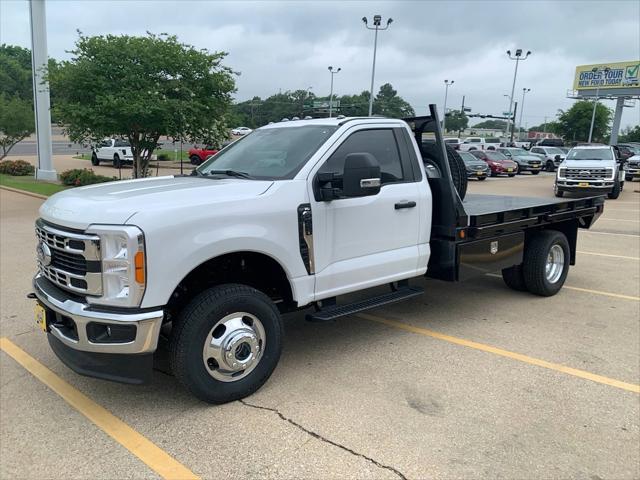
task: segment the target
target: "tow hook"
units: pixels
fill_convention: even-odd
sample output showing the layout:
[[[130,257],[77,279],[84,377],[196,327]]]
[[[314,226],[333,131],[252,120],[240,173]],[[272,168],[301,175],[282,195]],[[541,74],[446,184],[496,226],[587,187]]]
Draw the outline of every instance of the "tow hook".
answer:
[[[37,299],[36,294],[33,292],[31,292],[26,295],[26,297],[29,299]]]

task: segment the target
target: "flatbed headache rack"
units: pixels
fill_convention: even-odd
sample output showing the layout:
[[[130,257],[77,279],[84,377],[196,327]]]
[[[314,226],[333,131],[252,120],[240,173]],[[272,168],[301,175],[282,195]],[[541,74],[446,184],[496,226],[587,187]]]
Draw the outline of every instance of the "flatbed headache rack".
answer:
[[[426,159],[423,152],[428,181],[433,194],[432,230],[430,239],[431,251],[427,275],[441,280],[456,281],[499,270],[522,263],[525,243],[528,236],[542,229],[554,229],[562,232],[567,236],[571,249],[571,265],[575,264],[575,250],[578,228],[589,228],[602,213],[604,208],[604,196],[570,199],[543,198],[491,195],[468,195],[462,201],[454,187],[436,106],[431,103],[429,116],[404,118],[413,132],[417,143],[422,149],[424,133],[433,134],[438,145],[438,159]]]

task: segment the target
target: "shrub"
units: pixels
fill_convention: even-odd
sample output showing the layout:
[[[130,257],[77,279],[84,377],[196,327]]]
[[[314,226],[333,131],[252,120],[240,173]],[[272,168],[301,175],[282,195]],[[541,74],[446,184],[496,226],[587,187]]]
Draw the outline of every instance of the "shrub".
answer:
[[[166,153],[161,153],[157,155],[157,159],[160,161],[168,161],[170,158],[168,154]]]
[[[25,161],[21,160],[11,161],[12,160],[8,160],[0,162],[0,173],[15,176],[22,176],[33,175],[36,169],[29,163]]]
[[[60,174],[60,179],[64,185],[75,186],[82,186],[107,182],[115,180],[115,177],[109,177],[96,174],[92,169],[74,169],[65,171]]]

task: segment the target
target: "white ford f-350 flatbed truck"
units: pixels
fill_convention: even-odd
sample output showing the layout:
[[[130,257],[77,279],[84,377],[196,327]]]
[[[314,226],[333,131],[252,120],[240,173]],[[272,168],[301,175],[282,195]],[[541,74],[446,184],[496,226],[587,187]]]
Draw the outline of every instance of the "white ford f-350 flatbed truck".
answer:
[[[262,127],[220,151],[188,176],[173,176],[107,183],[59,192],[43,204],[36,224],[38,271],[33,282],[37,319],[55,353],[68,367],[81,374],[128,383],[142,383],[150,378],[157,345],[167,346],[172,374],[192,393],[207,402],[222,403],[250,395],[267,380],[279,360],[283,339],[282,313],[307,308],[307,320],[325,321],[421,295],[422,289],[408,284],[409,279],[426,275],[451,282],[500,270],[508,287],[549,297],[561,289],[575,256],[577,229],[590,227],[603,210],[604,198],[548,199],[466,194],[466,168],[457,154],[444,145],[435,106],[431,105],[429,116],[408,119],[364,118],[336,118],[283,122]],[[377,293],[355,303],[345,303],[341,295],[389,284],[389,293]]]

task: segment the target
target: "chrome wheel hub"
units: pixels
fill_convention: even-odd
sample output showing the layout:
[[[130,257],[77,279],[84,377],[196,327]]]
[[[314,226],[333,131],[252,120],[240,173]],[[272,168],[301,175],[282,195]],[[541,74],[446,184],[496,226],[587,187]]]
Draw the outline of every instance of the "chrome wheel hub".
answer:
[[[209,332],[205,341],[203,349],[203,362],[208,373],[217,380],[227,382],[237,381],[246,376],[257,366],[263,355],[266,339],[264,328],[259,319],[253,315],[245,312],[238,312],[226,316],[216,323]]]
[[[551,283],[556,283],[562,275],[564,269],[565,257],[564,252],[561,246],[556,244],[552,246],[547,256],[545,271],[546,279]]]

